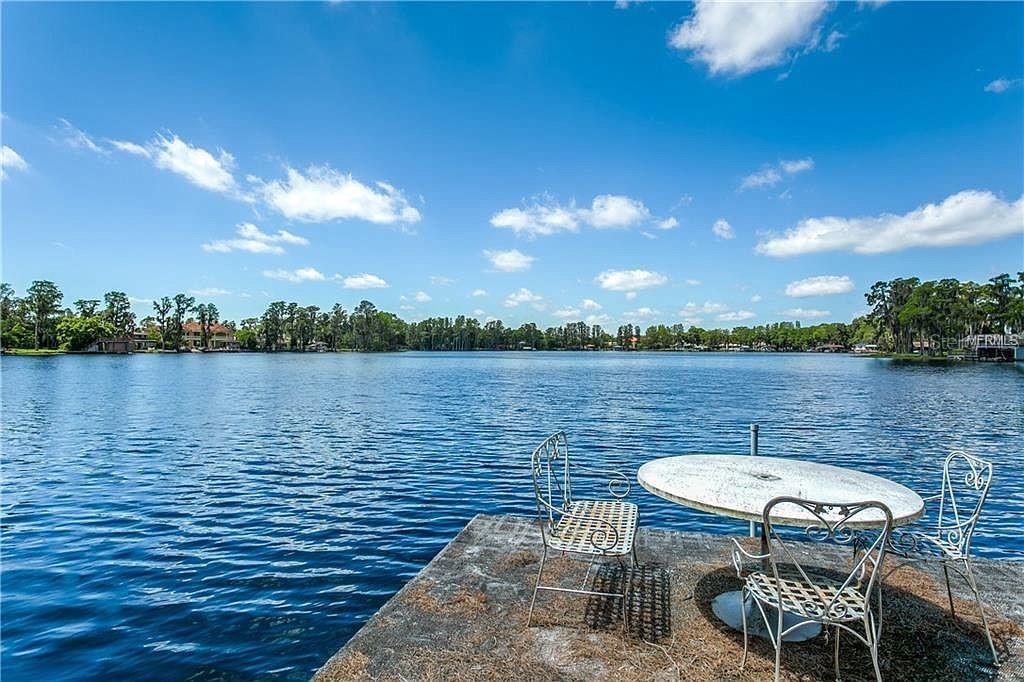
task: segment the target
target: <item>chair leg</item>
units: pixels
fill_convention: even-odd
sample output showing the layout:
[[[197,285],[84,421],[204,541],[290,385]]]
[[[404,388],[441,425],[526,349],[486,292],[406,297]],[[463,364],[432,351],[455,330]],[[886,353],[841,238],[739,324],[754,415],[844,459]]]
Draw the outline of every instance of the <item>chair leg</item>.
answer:
[[[837,625],[835,629],[834,654],[834,663],[835,677],[837,681],[840,679],[839,664],[839,658],[840,644],[839,640],[840,636],[840,629]]]
[[[993,642],[983,603],[980,596],[978,588],[969,559],[965,558],[964,561],[969,586],[972,590],[992,654],[994,664],[999,666],[999,658]]]
[[[745,587],[741,592],[741,608],[743,628],[743,640],[744,644],[740,670],[744,670],[748,652],[748,636],[747,613],[746,608],[748,597]]]
[[[774,678],[774,682],[779,682],[781,670],[781,654],[783,642],[781,633],[783,632],[783,611],[781,607],[781,599],[777,609],[778,616],[777,619],[777,628],[774,636],[775,642],[776,654]]]
[[[950,581],[947,564],[942,561],[942,566],[944,573],[948,599],[949,602],[951,615],[955,618],[956,616],[954,603],[950,585]]]
[[[638,561],[636,549],[636,544],[634,540],[634,542],[631,551],[632,565],[635,567],[639,565],[639,561]]]
[[[622,611],[623,635],[624,637],[628,635],[629,631],[628,622],[628,602],[631,592],[632,574],[632,570],[624,568],[625,573],[623,582]]]
[[[527,627],[531,627],[532,619],[532,614],[534,610],[535,603],[538,590],[541,583],[541,579],[542,573],[546,559],[546,544],[545,546],[542,555],[541,561],[537,575],[534,589],[529,610]]]
[[[864,623],[867,640],[876,680],[876,682],[882,682],[879,659],[879,632],[875,629],[873,617],[869,611],[865,616]]]

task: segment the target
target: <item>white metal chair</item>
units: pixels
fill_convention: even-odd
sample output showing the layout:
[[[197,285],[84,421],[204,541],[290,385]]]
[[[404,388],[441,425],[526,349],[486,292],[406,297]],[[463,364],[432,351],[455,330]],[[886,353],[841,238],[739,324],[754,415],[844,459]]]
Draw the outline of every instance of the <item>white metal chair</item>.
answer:
[[[792,497],[779,497],[770,501],[763,510],[762,553],[750,554],[734,539],[733,561],[739,576],[744,579],[743,600],[751,599],[758,609],[776,653],[774,679],[779,681],[783,637],[811,622],[835,629],[834,663],[837,679],[839,675],[839,633],[844,629],[869,648],[877,681],[881,679],[878,652],[882,615],[881,592],[876,585],[892,523],[891,511],[884,504],[872,501],[845,504],[816,502]],[[866,521],[883,526],[867,545],[855,554],[852,569],[844,568],[839,578],[803,569],[797,552],[805,554],[814,549],[798,539],[830,542],[848,546],[857,536],[853,528]],[[803,537],[791,530],[786,538],[772,522],[773,512],[779,505],[791,505],[806,510],[810,517]],[[744,559],[761,560],[761,569],[744,573],[743,566]],[[748,648],[748,627],[744,618],[744,648],[741,669],[745,666]],[[784,628],[783,619],[784,613],[797,618]],[[777,515],[792,517],[791,513]]]
[[[951,614],[956,615],[950,584],[949,569],[963,577],[974,596],[995,664],[999,661],[971,565],[970,543],[990,488],[993,471],[992,463],[962,451],[953,451],[944,459],[941,492],[923,499],[927,502],[938,502],[937,514],[931,527],[894,530],[890,540],[889,552],[906,560],[892,569],[891,573],[906,565],[921,561],[938,561],[943,569]]]
[[[528,626],[531,622],[538,591],[548,591],[621,598],[624,628],[629,584],[624,579],[622,593],[587,590],[591,569],[596,558],[631,556],[631,566],[636,566],[635,539],[638,522],[638,506],[623,500],[630,491],[630,481],[623,473],[585,467],[570,461],[565,433],[560,431],[548,437],[532,452],[531,467],[538,520],[543,540],[543,552],[529,611]],[[541,583],[548,550],[564,554],[590,556],[590,562],[580,588],[574,589]],[[607,486],[612,499],[597,500],[573,498],[573,471],[577,470],[583,473],[609,476]]]

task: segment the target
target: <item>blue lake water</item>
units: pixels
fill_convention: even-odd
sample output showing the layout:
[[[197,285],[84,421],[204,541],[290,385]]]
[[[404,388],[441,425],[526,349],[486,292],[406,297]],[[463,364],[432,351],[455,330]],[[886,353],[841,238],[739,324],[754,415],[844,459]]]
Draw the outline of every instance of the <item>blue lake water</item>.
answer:
[[[894,479],[925,493],[938,490],[941,457],[957,446],[996,461],[995,484],[975,545],[984,556],[1024,558],[1024,372],[1021,367],[988,365],[927,366],[837,355],[578,353],[409,353],[384,355],[329,354],[4,357],[2,361],[2,669],[4,679],[305,679],[477,512],[532,513],[528,461],[533,445],[555,429],[566,429],[574,456],[634,473],[648,459],[691,451],[746,452],[749,421],[761,424],[761,453],[845,465]],[[746,525],[671,505],[635,487],[630,497],[641,506],[642,523],[684,530],[743,533]]]

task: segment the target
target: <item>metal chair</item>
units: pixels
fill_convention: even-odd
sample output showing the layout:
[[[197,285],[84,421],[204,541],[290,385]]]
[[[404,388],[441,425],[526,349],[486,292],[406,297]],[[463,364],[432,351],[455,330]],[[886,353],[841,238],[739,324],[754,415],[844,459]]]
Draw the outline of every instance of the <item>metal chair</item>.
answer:
[[[876,586],[892,524],[891,511],[881,502],[839,503],[816,502],[793,497],[779,497],[770,501],[763,510],[762,550],[760,554],[750,554],[734,539],[733,561],[739,577],[744,579],[743,600],[752,599],[764,621],[768,636],[776,651],[774,680],[779,681],[783,637],[809,623],[818,623],[824,628],[833,627],[835,636],[834,663],[837,679],[839,675],[839,634],[844,629],[870,649],[876,680],[881,680],[878,649],[882,618],[881,592]],[[796,540],[830,541],[835,544],[850,545],[858,536],[854,529],[865,524],[881,527],[872,541],[855,554],[852,569],[843,569],[842,579],[803,569],[798,554],[814,553],[813,547]],[[793,505],[807,511],[808,525],[802,538],[790,530],[786,539],[772,523],[773,510],[780,505]],[[761,560],[761,569],[743,573],[744,559]],[[748,648],[748,627],[743,618],[744,647],[741,671],[745,665]],[[796,619],[783,628],[784,613]]]
[[[949,569],[953,570],[963,578],[973,593],[995,664],[999,661],[971,565],[970,543],[990,488],[993,470],[992,463],[962,451],[953,451],[946,457],[943,466],[941,492],[923,499],[927,502],[938,500],[937,516],[931,528],[923,529],[914,528],[896,531],[891,535],[889,552],[908,561],[893,568],[890,574],[903,566],[922,561],[938,561],[943,569],[951,614],[956,615],[950,584]]]
[[[623,473],[585,467],[570,460],[565,433],[560,431],[548,437],[532,453],[531,466],[538,521],[543,538],[543,552],[528,615],[528,628],[531,622],[538,591],[548,591],[618,598],[622,600],[623,626],[625,628],[627,600],[629,588],[628,581],[624,580],[622,593],[587,590],[591,570],[597,558],[631,556],[631,566],[636,566],[635,538],[638,521],[637,505],[623,501],[630,490],[630,481]],[[590,556],[587,572],[579,589],[542,584],[542,575],[549,550],[563,554]],[[608,490],[613,499],[607,500],[573,499],[573,471],[608,476]]]

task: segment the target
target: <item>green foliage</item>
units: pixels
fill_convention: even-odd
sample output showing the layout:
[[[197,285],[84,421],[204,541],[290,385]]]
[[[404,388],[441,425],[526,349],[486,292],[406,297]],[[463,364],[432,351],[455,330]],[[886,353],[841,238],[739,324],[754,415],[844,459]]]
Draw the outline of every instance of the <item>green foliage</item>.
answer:
[[[234,336],[242,349],[269,351],[285,350],[304,351],[314,346],[336,350],[382,351],[405,350],[501,350],[531,348],[541,350],[627,348],[654,350],[709,350],[740,347],[758,350],[800,351],[827,346],[848,347],[857,343],[877,343],[885,349],[907,354],[922,346],[926,353],[940,354],[959,344],[964,335],[1024,330],[1024,271],[1014,278],[1004,273],[983,284],[947,279],[923,282],[913,277],[875,283],[865,297],[872,312],[849,323],[825,323],[806,327],[794,321],[728,329],[706,329],[694,326],[655,324],[643,329],[631,323],[620,326],[613,335],[582,321],[541,329],[534,322],[508,328],[498,319],[479,320],[466,316],[429,318],[409,323],[365,300],[349,313],[340,303],[327,310],[283,301],[272,302],[260,317],[243,319]],[[124,292],[107,292],[102,311],[96,299],[79,299],[74,304],[77,314],[59,309],[63,294],[51,281],[35,281],[23,299],[6,283],[0,284],[0,341],[4,348],[55,347],[57,343],[81,350],[98,337],[133,334],[135,318]],[[196,304],[194,297],[181,294],[153,301],[154,316],[141,321],[146,333],[164,348],[180,349],[184,342],[183,328],[190,312],[195,312],[205,348],[221,315],[213,303]]]
[[[87,349],[89,345],[100,339],[115,336],[117,331],[113,323],[100,316],[83,317],[71,316],[64,316],[57,322],[57,337],[61,349],[77,351]]]
[[[122,337],[131,337],[134,331],[136,318],[131,309],[131,304],[125,292],[113,291],[104,295],[105,308],[102,315],[113,327],[115,336]]]
[[[26,309],[32,323],[34,348],[51,347],[56,343],[55,323],[54,316],[59,310],[60,304],[63,298],[63,294],[53,282],[46,280],[34,281],[27,291],[26,304]]]

